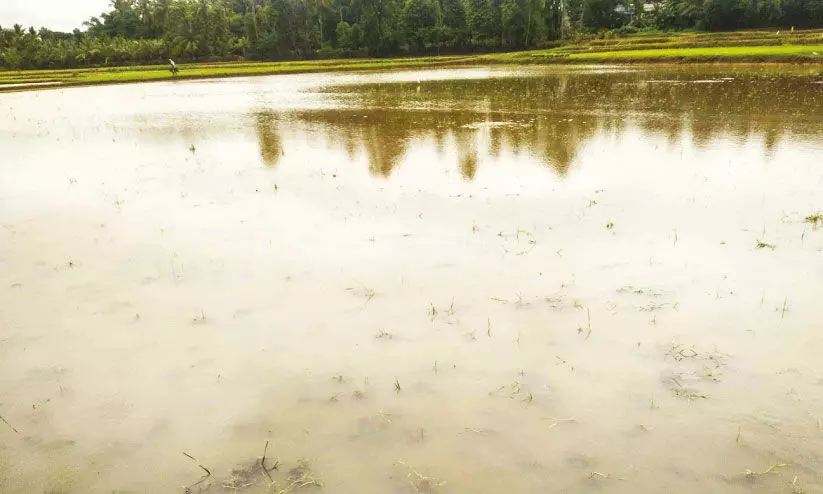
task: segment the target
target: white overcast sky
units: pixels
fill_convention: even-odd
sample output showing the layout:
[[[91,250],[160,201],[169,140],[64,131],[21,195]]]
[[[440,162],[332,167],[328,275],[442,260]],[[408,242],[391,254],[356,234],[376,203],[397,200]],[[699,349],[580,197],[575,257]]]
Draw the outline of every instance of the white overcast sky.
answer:
[[[21,24],[26,27],[33,26],[37,28],[46,27],[52,30],[70,32],[75,28],[80,28],[82,23],[93,16],[98,16],[102,11],[107,11],[110,4],[110,0],[0,0],[0,26],[9,27],[16,23]]]

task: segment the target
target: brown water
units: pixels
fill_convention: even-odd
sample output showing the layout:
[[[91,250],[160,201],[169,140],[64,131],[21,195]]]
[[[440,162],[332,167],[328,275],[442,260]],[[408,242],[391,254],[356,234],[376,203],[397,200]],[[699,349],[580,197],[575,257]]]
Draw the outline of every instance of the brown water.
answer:
[[[0,492],[203,492],[454,493],[823,492],[823,226],[805,220],[823,209],[823,87],[818,68],[713,68],[482,68],[366,74],[320,74],[72,89],[0,95],[0,417]],[[268,475],[258,466],[268,440],[267,465]]]

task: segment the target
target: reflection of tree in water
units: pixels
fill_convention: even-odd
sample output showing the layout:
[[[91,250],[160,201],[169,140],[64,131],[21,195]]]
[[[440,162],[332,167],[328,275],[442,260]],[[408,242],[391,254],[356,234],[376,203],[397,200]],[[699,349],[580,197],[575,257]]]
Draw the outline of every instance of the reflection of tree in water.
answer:
[[[291,116],[313,128],[319,126],[325,135],[348,150],[352,157],[359,150],[365,151],[371,172],[378,176],[388,176],[404,156],[414,141],[431,138],[439,150],[452,138],[457,151],[459,168],[464,178],[470,180],[475,177],[482,150],[494,157],[505,151],[515,154],[529,154],[551,166],[560,174],[565,174],[574,156],[580,140],[590,137],[596,129],[593,119],[569,119],[561,122],[554,116],[541,116],[537,118],[526,115],[506,115],[498,112],[482,114],[468,111],[427,111],[390,109],[386,110],[320,110],[299,112]]]
[[[458,160],[461,173],[466,180],[470,180],[474,179],[477,169],[478,160],[477,145],[477,139],[476,132],[472,130],[464,128],[460,128],[455,131],[455,138]]]
[[[527,154],[565,175],[584,144],[597,133],[622,134],[633,125],[647,134],[665,137],[671,144],[689,136],[697,146],[708,144],[719,138],[732,138],[741,141],[761,136],[768,151],[790,134],[823,134],[823,123],[812,109],[819,108],[814,90],[803,77],[764,77],[759,73],[725,67],[694,72],[692,68],[607,73],[538,72],[538,76],[516,78],[432,81],[419,84],[375,84],[340,88],[355,93],[355,106],[347,109],[302,111],[291,114],[295,121],[319,130],[333,142],[346,148],[351,156],[364,151],[373,175],[388,176],[415,141],[432,140],[438,152],[454,144],[462,177],[472,180],[484,155],[494,158],[504,153]],[[273,165],[283,152],[273,115],[257,116],[257,127],[264,161]],[[336,88],[324,87],[324,91],[334,92]]]
[[[275,167],[283,154],[284,153],[282,141],[278,131],[278,127],[277,114],[273,112],[264,112],[255,114],[255,129],[257,134],[260,150],[261,157],[266,167]]]

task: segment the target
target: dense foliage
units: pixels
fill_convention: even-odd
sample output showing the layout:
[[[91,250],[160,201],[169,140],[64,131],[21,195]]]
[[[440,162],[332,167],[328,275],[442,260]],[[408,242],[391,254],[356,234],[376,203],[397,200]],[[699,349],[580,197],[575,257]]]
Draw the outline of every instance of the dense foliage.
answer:
[[[0,64],[7,69],[54,68],[128,64],[159,63],[170,57],[180,61],[248,59],[291,59],[481,51],[535,47],[582,32],[606,29],[663,28],[691,28],[715,30],[751,27],[789,26],[806,27],[823,26],[823,0],[653,0],[548,0],[112,0],[111,10],[91,19],[72,33],[53,32],[47,29],[0,28]]]

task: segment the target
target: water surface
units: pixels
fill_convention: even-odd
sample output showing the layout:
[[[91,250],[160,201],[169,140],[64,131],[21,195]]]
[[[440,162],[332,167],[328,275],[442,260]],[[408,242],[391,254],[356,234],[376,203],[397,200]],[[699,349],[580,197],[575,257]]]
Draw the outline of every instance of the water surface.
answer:
[[[482,67],[425,71],[299,75],[70,89],[0,95],[0,417],[0,492],[280,492],[707,492],[814,492],[823,490],[823,308],[823,226],[805,220],[823,209],[823,77],[816,68],[692,67]],[[266,472],[258,465],[268,441]]]

